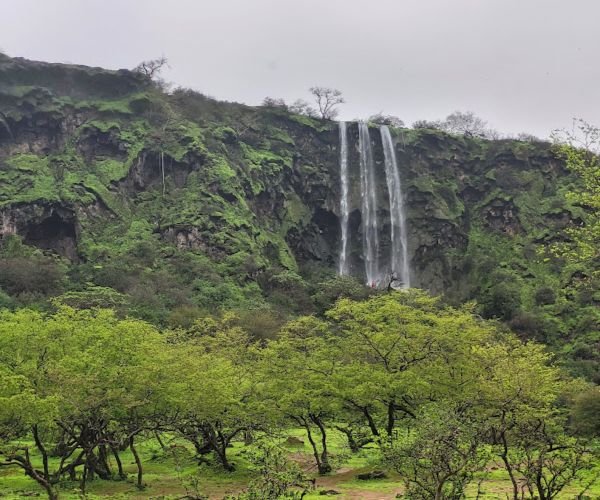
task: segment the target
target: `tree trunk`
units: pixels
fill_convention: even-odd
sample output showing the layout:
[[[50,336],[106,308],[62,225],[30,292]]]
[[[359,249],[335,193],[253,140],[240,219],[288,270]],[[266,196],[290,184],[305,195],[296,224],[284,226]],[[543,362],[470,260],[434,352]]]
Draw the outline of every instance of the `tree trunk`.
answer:
[[[225,471],[230,472],[234,472],[235,468],[230,462],[229,464],[228,458],[226,452],[226,447],[217,446],[215,449],[215,454],[218,461]]]
[[[226,472],[233,472],[236,468],[231,464],[229,462],[227,456],[227,449],[231,440],[225,437],[223,433],[219,430],[216,437],[214,444],[214,449],[218,459],[218,460]],[[213,438],[215,437],[213,432]]]
[[[162,450],[165,451],[166,451],[166,447],[164,443],[161,438],[160,433],[157,431],[155,431],[154,435]]]
[[[360,449],[360,447],[354,438],[353,433],[351,428],[336,426],[335,428],[339,431],[343,433],[346,437],[348,444],[349,447],[352,453],[357,453]]]
[[[24,457],[14,457],[14,463],[21,467],[24,471],[25,475],[32,479],[44,488],[50,500],[54,500],[58,498],[58,495],[54,489],[49,477],[49,475],[41,474],[32,464],[28,449],[24,448]]]
[[[49,483],[45,485],[44,486],[44,490],[45,488],[49,500],[58,500],[58,494],[50,484]]]
[[[388,440],[392,441],[393,432],[395,425],[395,414],[394,401],[388,403],[387,410],[387,424],[386,429],[388,436]]]
[[[207,454],[211,452],[212,450],[212,445],[208,442],[204,441],[206,442],[200,443],[199,439],[193,438],[189,438],[192,443],[194,446],[197,455],[202,456]]]
[[[312,433],[310,429],[310,424],[304,419],[301,420],[303,421],[302,425],[305,429],[307,433],[307,437],[310,443],[313,450],[313,454],[319,473],[321,473],[321,469],[322,467],[320,455],[317,448],[316,444],[313,438]]]
[[[363,407],[362,410],[364,415],[367,420],[369,428],[370,428],[372,433],[375,438],[379,437],[380,435],[379,431],[367,407]]]
[[[80,483],[80,490],[83,495],[85,495],[86,488],[86,484],[88,473],[88,466],[85,462]]]
[[[320,430],[321,436],[322,450],[320,460],[321,464],[319,467],[319,474],[327,474],[331,472],[332,468],[329,462],[328,450],[327,445],[327,436],[325,427],[321,419],[317,416],[314,415],[310,417]]]
[[[112,472],[109,463],[108,458],[108,454],[107,450],[106,445],[100,445],[98,448],[98,464],[100,467],[101,471],[99,475],[102,479],[112,479]]]
[[[434,500],[443,500],[443,483],[439,483],[436,488]]]
[[[139,490],[143,489],[143,472],[142,463],[138,453],[134,445],[134,436],[131,436],[129,440],[129,447],[134,457],[138,471],[137,476],[137,481],[136,485]]]
[[[500,441],[502,445],[502,451],[500,455],[505,467],[511,481],[513,492],[513,500],[519,500],[519,493],[518,484],[516,480],[512,466],[508,458],[508,444],[505,431],[502,431],[500,435]]]
[[[111,450],[115,459],[116,464],[117,464],[118,471],[118,475],[120,479],[126,479],[127,476],[124,472],[121,460],[117,448],[113,446],[111,446]]]
[[[40,439],[37,425],[33,425],[32,432],[36,446],[38,449],[42,457],[44,478],[48,481],[50,476],[49,474],[48,455],[44,446]]]

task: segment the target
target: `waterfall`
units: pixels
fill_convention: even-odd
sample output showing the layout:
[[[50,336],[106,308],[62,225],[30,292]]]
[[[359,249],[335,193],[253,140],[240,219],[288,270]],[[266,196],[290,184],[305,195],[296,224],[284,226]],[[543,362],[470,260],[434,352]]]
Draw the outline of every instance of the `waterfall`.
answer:
[[[373,157],[369,132],[367,124],[362,122],[358,123],[359,131],[360,173],[360,180],[362,204],[361,208],[362,220],[363,246],[363,257],[365,265],[366,281],[368,286],[374,287],[378,286],[380,281],[379,270],[379,240],[377,222],[377,199]]]
[[[394,146],[388,126],[382,125],[380,129],[384,156],[385,171],[389,197],[390,214],[391,224],[391,251],[390,262],[392,282],[392,286],[399,281],[401,288],[410,288],[410,274],[408,258],[406,220],[399,172],[395,154]]]
[[[349,212],[349,195],[348,164],[347,135],[346,122],[339,122],[340,155],[339,161],[340,167],[341,189],[340,211],[341,215],[341,248],[339,262],[339,275],[349,275],[348,250]]]

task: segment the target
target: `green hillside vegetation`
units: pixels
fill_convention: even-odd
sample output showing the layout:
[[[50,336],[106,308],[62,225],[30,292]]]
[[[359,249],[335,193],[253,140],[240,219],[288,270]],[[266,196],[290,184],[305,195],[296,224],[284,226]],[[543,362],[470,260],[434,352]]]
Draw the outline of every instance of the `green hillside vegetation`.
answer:
[[[416,289],[400,292],[367,288],[360,277],[336,276],[339,247],[339,152],[337,122],[294,113],[276,102],[257,107],[218,101],[186,88],[169,91],[139,73],[29,61],[0,55],[0,494],[12,499],[44,491],[49,498],[133,497],[274,499],[318,497],[320,491],[336,490],[347,498],[457,499],[462,498],[596,498],[599,488],[600,323],[598,130],[580,121],[578,134],[558,134],[554,142],[491,140],[427,128],[391,127],[408,210],[409,248]],[[360,260],[360,242],[351,241],[350,257]],[[349,143],[356,144],[357,124],[348,123]],[[375,162],[382,163],[380,147],[373,128]],[[356,164],[358,153],[352,146],[349,165]],[[388,208],[380,203],[385,225]]]

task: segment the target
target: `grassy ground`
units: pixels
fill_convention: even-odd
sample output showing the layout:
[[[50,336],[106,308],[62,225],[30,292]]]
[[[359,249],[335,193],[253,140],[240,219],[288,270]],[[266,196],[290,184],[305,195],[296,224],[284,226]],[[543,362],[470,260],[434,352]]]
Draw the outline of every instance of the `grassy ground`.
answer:
[[[164,452],[155,440],[149,440],[139,446],[144,463],[144,490],[140,491],[134,485],[136,469],[132,456],[126,451],[122,456],[123,465],[129,476],[127,480],[117,481],[106,481],[96,480],[89,483],[87,498],[170,499],[201,493],[215,499],[240,492],[251,478],[248,461],[244,458],[244,445],[237,442],[230,452],[236,471],[226,474],[210,464],[198,465],[190,450],[176,443],[175,452]],[[314,492],[304,498],[310,499],[325,498],[320,492],[326,490],[334,490],[341,493],[334,498],[371,500],[395,498],[403,489],[401,479],[393,472],[389,472],[386,479],[365,481],[356,479],[357,474],[378,468],[375,448],[367,449],[355,455],[348,453],[340,436],[332,436],[332,450],[336,472],[324,477],[317,476],[308,444],[288,447],[291,458],[301,464],[310,476],[316,478],[316,487]],[[39,494],[42,498],[45,494],[33,481],[24,476],[20,469],[0,469],[0,497],[4,499],[18,499]],[[486,479],[481,483],[482,499],[504,499],[511,488],[504,470],[492,465]],[[77,483],[65,482],[60,485],[60,497],[66,499],[81,499]],[[572,485],[559,498],[574,499],[582,489],[580,485]],[[587,492],[589,498],[600,499],[600,483]],[[478,485],[473,484],[468,493],[468,498],[475,498]],[[294,430],[288,434],[303,438],[302,432]]]

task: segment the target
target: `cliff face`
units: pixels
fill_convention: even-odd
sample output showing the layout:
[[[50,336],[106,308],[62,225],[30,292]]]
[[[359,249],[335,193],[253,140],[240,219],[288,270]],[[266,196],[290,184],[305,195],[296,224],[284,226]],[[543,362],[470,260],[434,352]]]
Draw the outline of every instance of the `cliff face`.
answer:
[[[291,271],[314,280],[334,272],[339,249],[339,152],[337,123],[295,115],[278,108],[257,108],[215,101],[190,91],[160,92],[145,79],[131,72],[34,62],[0,56],[0,233],[4,239],[17,233],[26,244],[59,254],[89,282],[126,290],[119,277],[102,277],[112,265],[113,274],[165,272],[178,277],[180,284],[205,289],[227,283],[236,286],[235,293],[228,291],[224,303],[259,299],[272,276]],[[392,130],[408,209],[409,247],[414,285],[439,293],[445,291],[458,300],[481,296],[499,274],[522,283],[535,282],[520,300],[531,301],[534,287],[558,274],[549,264],[540,263],[536,248],[582,215],[565,201],[564,193],[572,181],[546,144],[511,141],[488,141],[451,136],[432,130]],[[351,195],[352,264],[357,274],[361,273],[359,184],[356,124],[349,124]],[[389,219],[380,135],[371,129],[379,186],[382,252],[386,252]],[[179,260],[194,261],[185,268]]]

